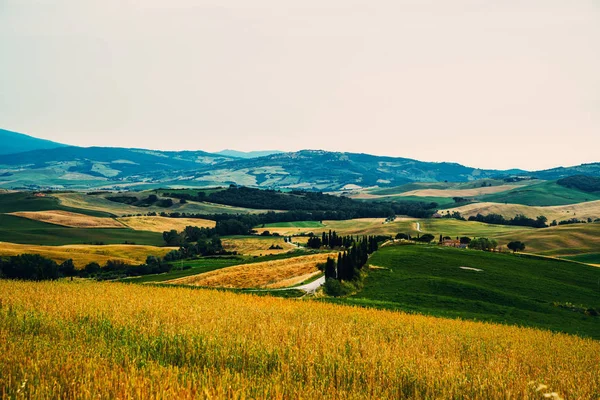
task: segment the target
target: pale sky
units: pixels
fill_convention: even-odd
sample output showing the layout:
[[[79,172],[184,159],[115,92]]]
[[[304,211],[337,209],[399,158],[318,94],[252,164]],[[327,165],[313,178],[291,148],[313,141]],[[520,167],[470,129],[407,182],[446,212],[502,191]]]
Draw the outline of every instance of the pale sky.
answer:
[[[415,158],[426,161],[452,161],[476,167],[537,169],[600,161],[600,2],[596,0],[293,0],[0,0],[0,127],[74,145],[140,147],[169,150],[190,149],[216,151],[226,148],[241,150],[277,149],[287,151],[310,148]]]

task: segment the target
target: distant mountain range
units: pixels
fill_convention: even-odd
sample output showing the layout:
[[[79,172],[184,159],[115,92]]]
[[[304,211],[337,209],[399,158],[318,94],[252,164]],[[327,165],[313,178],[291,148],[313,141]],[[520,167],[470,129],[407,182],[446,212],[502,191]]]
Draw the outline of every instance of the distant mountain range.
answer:
[[[412,182],[454,181],[458,182],[509,176],[534,176],[541,179],[555,179],[578,174],[600,176],[600,163],[586,164],[573,167],[531,172],[516,169],[510,170],[488,170],[469,167],[454,163],[433,163],[404,158],[312,150],[284,153],[272,151],[246,153],[227,150],[217,153],[198,151],[163,151],[140,149],[97,147],[86,148],[63,145],[0,129],[0,142],[10,146],[3,146],[0,155],[0,189],[24,188],[33,189],[51,188],[57,189],[128,188],[173,187],[187,186],[192,187],[235,184],[263,188],[298,188],[312,190],[336,190],[375,186],[386,187]]]
[[[34,150],[57,148],[58,147],[65,147],[66,145],[38,138],[23,134],[2,129],[0,129],[0,143],[2,144],[0,147],[0,155],[5,154],[9,154]]]
[[[262,157],[275,154],[284,153],[281,151],[273,150],[255,151],[245,152],[228,149],[227,149],[214,153],[220,155],[239,158],[245,158],[245,159]]]

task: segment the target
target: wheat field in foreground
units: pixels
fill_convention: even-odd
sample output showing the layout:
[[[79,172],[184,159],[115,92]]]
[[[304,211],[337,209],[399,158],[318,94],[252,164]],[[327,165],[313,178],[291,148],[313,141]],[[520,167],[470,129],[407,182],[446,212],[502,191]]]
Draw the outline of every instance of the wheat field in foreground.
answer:
[[[316,254],[296,257],[278,260],[232,266],[196,275],[189,276],[168,281],[165,283],[210,287],[235,288],[279,288],[293,285],[313,276],[318,273],[317,264],[326,262],[328,257],[338,257],[334,252],[325,254]]]
[[[127,399],[253,398],[260,399],[362,399],[366,398],[463,399],[543,399],[544,395],[573,399],[592,399],[600,397],[600,343],[594,340],[524,328],[421,316],[313,302],[174,287],[153,287],[112,283],[80,282],[30,282],[0,281],[0,398],[71,399],[112,398]]]
[[[162,247],[138,245],[78,245],[46,246],[0,242],[0,256],[13,256],[23,254],[37,254],[51,259],[58,263],[61,263],[68,259],[72,259],[74,264],[78,268],[82,268],[90,262],[96,262],[103,265],[110,260],[117,260],[125,263],[134,265],[144,263],[148,255],[162,257],[175,248],[169,247]]]

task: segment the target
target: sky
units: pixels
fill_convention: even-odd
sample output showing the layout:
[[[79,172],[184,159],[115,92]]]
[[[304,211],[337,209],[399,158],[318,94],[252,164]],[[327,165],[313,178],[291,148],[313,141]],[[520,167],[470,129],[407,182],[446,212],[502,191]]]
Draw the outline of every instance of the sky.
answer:
[[[168,150],[280,150],[321,149],[413,158],[425,161],[451,161],[482,168],[520,168],[532,170],[600,161],[600,3],[596,0],[251,0],[0,0],[0,127],[64,143],[83,146],[137,147]]]

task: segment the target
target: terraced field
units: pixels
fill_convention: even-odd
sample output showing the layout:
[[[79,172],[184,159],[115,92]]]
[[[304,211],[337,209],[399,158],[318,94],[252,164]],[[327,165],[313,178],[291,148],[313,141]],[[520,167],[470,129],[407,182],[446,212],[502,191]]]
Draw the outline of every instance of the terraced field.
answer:
[[[68,259],[72,259],[74,264],[78,268],[82,268],[90,262],[95,262],[103,266],[108,260],[117,260],[132,265],[136,265],[144,263],[148,255],[161,257],[175,248],[137,245],[75,245],[47,246],[29,245],[0,242],[0,256],[13,256],[23,254],[37,254],[61,263]]]
[[[173,284],[209,287],[232,288],[278,288],[291,286],[320,273],[316,265],[325,262],[328,257],[337,257],[337,253],[323,253],[296,257],[287,259],[240,265],[225,268],[205,273],[167,281],[166,283]]]

